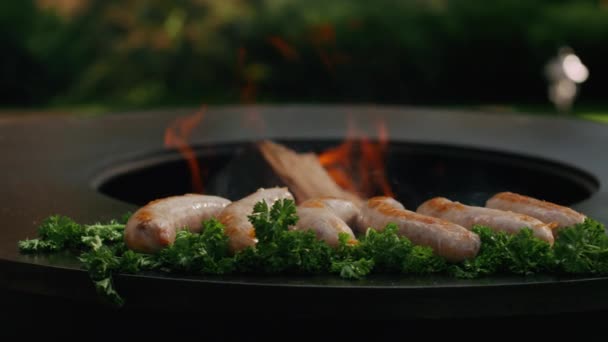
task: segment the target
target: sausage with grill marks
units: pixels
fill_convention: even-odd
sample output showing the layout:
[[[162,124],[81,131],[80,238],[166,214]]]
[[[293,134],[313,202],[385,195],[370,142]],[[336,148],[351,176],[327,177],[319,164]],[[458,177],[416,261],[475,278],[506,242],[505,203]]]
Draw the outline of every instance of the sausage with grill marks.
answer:
[[[586,216],[567,207],[562,206],[549,202],[518,194],[509,192],[502,192],[495,195],[486,202],[486,207],[495,209],[506,210],[523,214],[533,217],[545,223],[553,223],[559,228],[567,227],[584,222],[586,218]]]
[[[376,197],[370,199],[362,208],[358,221],[358,230],[363,231],[370,227],[377,230],[382,230],[387,224],[392,223],[397,225],[399,234],[406,237],[415,244],[431,247],[436,254],[452,262],[457,262],[476,257],[480,247],[480,240],[478,235],[457,224],[438,218],[427,216],[404,209],[400,203],[389,197]]]
[[[187,194],[182,196],[173,196],[153,201],[136,211],[130,218],[125,227],[124,240],[128,247],[134,251],[146,253],[154,253],[174,242],[177,230],[186,229],[195,233],[202,229],[202,222],[216,216],[231,202],[227,199],[215,196],[192,194]]]
[[[554,239],[551,226],[539,220],[529,216],[512,212],[489,208],[464,205],[458,202],[454,202],[442,197],[436,197],[425,202],[418,207],[417,212],[422,214],[444,219],[470,229],[475,225],[487,226],[496,231],[502,231],[511,234],[516,234],[522,229],[527,227],[532,229],[534,236],[553,245]]]
[[[359,212],[358,208],[354,203],[350,201],[332,197],[324,197],[316,199],[311,199],[304,202],[298,206],[297,211],[299,218],[298,222],[289,229],[296,230],[312,230],[316,235],[318,239],[324,241],[333,247],[337,247],[339,243],[339,233],[345,233],[350,237],[349,242],[355,243],[356,240],[352,230],[346,222],[354,222]]]

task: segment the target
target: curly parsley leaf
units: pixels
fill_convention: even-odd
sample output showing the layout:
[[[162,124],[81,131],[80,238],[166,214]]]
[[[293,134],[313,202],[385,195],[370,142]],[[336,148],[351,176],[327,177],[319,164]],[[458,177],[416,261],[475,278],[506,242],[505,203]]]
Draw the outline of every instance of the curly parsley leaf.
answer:
[[[568,228],[560,229],[554,245],[554,252],[557,265],[564,273],[583,274],[608,274],[608,237],[602,224],[588,217],[584,222]]]
[[[96,223],[91,225],[85,225],[82,227],[83,231],[81,241],[82,239],[84,243],[85,237],[98,237],[102,242],[107,243],[112,243],[122,241],[123,237],[125,224],[113,220],[108,223],[104,224],[100,223]]]
[[[159,265],[164,271],[199,274],[222,274],[231,272],[234,267],[234,263],[228,254],[228,238],[224,233],[224,227],[218,221],[213,219],[204,223],[204,232],[201,234],[192,233],[186,230],[181,230],[177,232],[175,242],[171,245],[161,250],[158,255]]]
[[[370,259],[360,258],[362,259],[355,260],[351,259],[339,260],[332,262],[331,268],[331,272],[339,274],[340,277],[348,279],[361,279],[371,273],[374,267],[374,260]]]
[[[510,236],[507,247],[509,253],[506,263],[509,272],[516,274],[529,275],[551,270],[555,264],[553,252],[550,244],[533,236],[532,229],[526,228],[514,235]]]
[[[113,284],[113,280],[111,276],[98,280],[93,280],[96,290],[99,295],[110,303],[118,307],[124,306],[124,300],[115,289]]]
[[[91,279],[98,280],[105,278],[111,275],[112,271],[116,270],[120,263],[120,259],[111,247],[102,245],[98,248],[92,249],[91,251],[85,252],[80,255],[79,259],[89,272]]]
[[[271,208],[265,201],[261,201],[255,204],[252,214],[248,217],[250,221],[255,228],[257,240],[262,243],[274,240],[284,232],[288,230],[289,226],[295,225],[298,220],[295,204],[293,200],[283,199],[275,202]]]
[[[407,255],[411,252],[413,246],[409,239],[398,236],[398,227],[394,224],[388,224],[381,232],[373,229],[368,229],[365,235],[360,241],[358,246],[359,256],[368,259],[374,260],[375,270],[380,273],[397,273],[401,271],[403,263]]]
[[[112,248],[106,245],[102,245],[80,255],[79,259],[83,264],[95,286],[97,292],[102,298],[115,305],[122,306],[125,302],[114,288],[112,278],[113,273],[120,265],[120,259]]]
[[[54,215],[44,220],[38,228],[39,239],[35,239],[20,241],[18,246],[22,252],[27,253],[54,252],[79,246],[83,232],[83,227],[67,217],[58,215]]]
[[[422,246],[414,246],[408,238],[399,235],[398,228],[395,224],[388,224],[383,230],[379,231],[369,228],[365,235],[351,253],[357,257],[373,261],[374,265],[374,271],[380,273],[391,273],[422,274],[433,273],[443,271],[447,266],[445,260],[435,255],[431,248]]]
[[[49,243],[49,244],[54,250],[67,249],[75,247],[79,245],[81,241],[80,240],[83,233],[83,227],[68,217],[56,215],[58,216],[52,216],[45,220],[40,226],[38,231],[40,238]]]
[[[65,250],[76,251],[84,249],[97,248],[105,243],[112,243],[122,241],[124,228],[124,224],[114,221],[105,224],[97,223],[90,225],[81,225],[66,216],[55,215],[44,220],[38,228],[39,239],[24,240],[19,242],[18,246],[22,252],[27,253],[54,252]]]
[[[532,229],[527,228],[520,230],[517,234],[511,235],[504,232],[495,232],[490,227],[476,226],[472,230],[479,235],[481,242],[480,250],[476,258],[467,260],[460,264],[450,267],[452,274],[458,277],[471,278],[498,273],[508,273],[528,275],[553,269],[555,264],[553,252],[550,245],[546,242],[534,237]]]
[[[40,253],[55,250],[56,245],[51,245],[49,242],[39,238],[34,239],[30,239],[22,240],[18,242],[18,247],[22,253]]]
[[[146,254],[138,253],[131,250],[127,250],[120,256],[119,263],[117,270],[120,272],[132,274],[135,274],[142,271],[154,269],[160,267],[160,264],[155,256]]]
[[[325,242],[318,240],[312,231],[292,231],[288,228],[298,222],[294,201],[285,199],[275,202],[271,208],[263,201],[257,203],[254,207],[253,213],[248,217],[255,229],[258,242],[255,247],[250,247],[237,254],[235,258],[238,269],[243,272],[252,272],[275,273],[285,272],[292,273],[319,273],[328,272],[331,266],[333,251]]]
[[[436,255],[430,247],[424,246],[413,246],[409,253],[407,254],[402,262],[401,272],[407,274],[426,274],[442,272],[447,268],[448,264],[444,259]]]

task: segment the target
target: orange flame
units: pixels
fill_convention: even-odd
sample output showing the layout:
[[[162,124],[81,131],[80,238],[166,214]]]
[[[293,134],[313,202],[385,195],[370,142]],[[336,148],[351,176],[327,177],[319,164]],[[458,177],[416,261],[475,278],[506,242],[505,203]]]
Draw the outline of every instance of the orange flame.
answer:
[[[377,124],[378,138],[377,142],[371,140],[365,135],[356,134],[355,129],[350,125],[346,140],[341,145],[326,150],[319,155],[319,161],[336,183],[344,189],[358,194],[364,197],[369,197],[375,195],[379,192],[386,196],[395,197],[386,175],[385,162],[388,144],[388,132],[383,122]]]
[[[361,138],[361,157],[359,161],[359,171],[361,175],[368,175],[362,178],[362,192],[369,193],[378,189],[386,196],[395,197],[388,180],[386,176],[385,161],[388,148],[388,132],[383,121],[377,124],[378,138],[378,142],[372,142],[366,137]]]
[[[352,169],[352,159],[353,149],[355,146],[355,140],[351,138],[347,138],[342,144],[336,147],[328,149],[319,155],[319,161],[323,167],[324,167],[335,182],[342,188],[348,191],[357,193],[358,191],[355,182],[349,174]]]
[[[198,112],[192,115],[178,118],[171,122],[165,131],[164,142],[164,146],[167,148],[176,148],[187,162],[191,175],[192,188],[195,193],[203,193],[203,184],[201,176],[201,169],[194,151],[188,142],[190,136],[194,128],[197,127],[204,118],[205,107]]]

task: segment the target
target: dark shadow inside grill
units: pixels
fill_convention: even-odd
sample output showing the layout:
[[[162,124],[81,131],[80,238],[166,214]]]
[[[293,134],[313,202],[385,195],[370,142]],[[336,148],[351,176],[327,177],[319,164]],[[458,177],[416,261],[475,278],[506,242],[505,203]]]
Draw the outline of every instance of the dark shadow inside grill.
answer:
[[[502,191],[513,191],[565,205],[572,205],[590,197],[599,187],[598,181],[591,175],[574,167],[546,160],[499,152],[444,145],[433,145],[413,143],[391,142],[388,148],[386,169],[388,178],[397,198],[408,208],[415,208],[424,201],[435,196],[442,196],[468,204],[481,205],[493,194]],[[111,197],[134,204],[141,205],[151,200],[177,194],[192,192],[190,171],[187,164],[177,152],[165,151],[138,159],[124,162],[105,172],[95,185],[100,192]],[[198,146],[196,150],[206,193],[226,197],[233,200],[243,197],[261,187],[283,185],[279,179],[251,143]],[[300,152],[321,151],[341,143],[337,141],[282,141],[288,146]]]

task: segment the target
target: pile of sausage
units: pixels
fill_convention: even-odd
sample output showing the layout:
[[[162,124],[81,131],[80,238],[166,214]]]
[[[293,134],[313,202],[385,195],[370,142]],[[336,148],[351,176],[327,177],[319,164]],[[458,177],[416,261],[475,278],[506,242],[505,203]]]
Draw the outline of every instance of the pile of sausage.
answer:
[[[432,247],[435,253],[449,261],[456,262],[475,257],[479,251],[480,243],[479,237],[470,230],[474,225],[484,225],[494,230],[515,234],[524,227],[530,227],[536,237],[553,245],[555,229],[583,222],[586,217],[572,209],[518,194],[502,191],[488,200],[485,207],[468,206],[442,197],[436,197],[425,202],[417,208],[416,212],[405,209],[401,203],[390,197],[375,197],[361,203],[336,198],[326,197],[308,200],[300,204],[297,209],[299,220],[292,230],[312,230],[319,239],[334,247],[338,245],[338,233],[346,233],[356,242],[356,235],[363,234],[368,228],[383,229],[389,222],[397,225],[399,234],[406,237],[415,244]],[[279,199],[293,199],[292,194],[285,188],[262,189],[238,201],[232,202],[221,197],[190,194],[165,198],[151,202],[134,213],[126,225],[125,242],[133,250],[146,253],[154,253],[174,242],[177,230],[187,227],[192,232],[200,231],[202,221],[216,217],[225,227],[231,251],[236,252],[256,244],[255,230],[248,218],[257,202],[264,201],[270,206]]]

